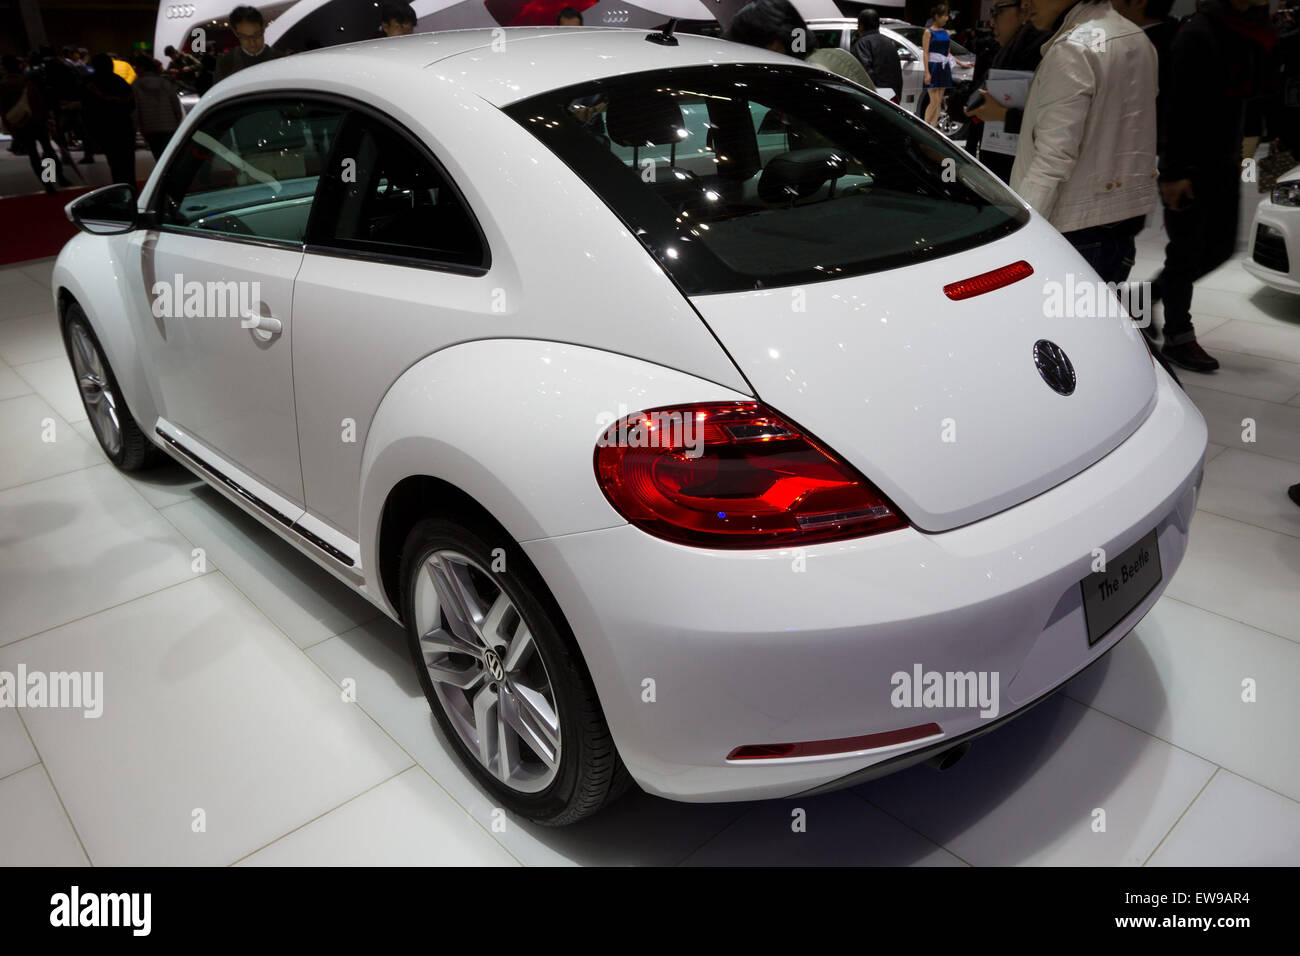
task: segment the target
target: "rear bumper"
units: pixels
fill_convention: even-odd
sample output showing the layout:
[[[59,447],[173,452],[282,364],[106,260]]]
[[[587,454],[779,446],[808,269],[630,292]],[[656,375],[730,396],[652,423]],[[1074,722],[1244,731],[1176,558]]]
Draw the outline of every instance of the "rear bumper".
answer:
[[[1182,560],[1201,475],[1207,430],[1199,413],[1164,373],[1158,373],[1158,399],[1148,419],[1119,447],[1079,475],[1029,501],[971,525],[934,535],[908,529],[865,539],[780,551],[732,552],[701,550],[661,541],[629,526],[524,543],[525,549],[551,587],[581,646],[621,755],[643,790],[679,800],[708,801],[781,797],[854,781],[849,777],[925,751],[943,749],[1029,706],[1109,651],[1153,605]],[[1161,583],[1093,647],[1088,645],[1079,581],[1090,573],[1096,548],[1114,557],[1155,528],[1163,573]],[[898,706],[891,674],[925,672],[982,674],[997,691],[995,707]],[[827,756],[730,761],[727,755],[737,746],[838,739],[886,732],[936,722],[941,731],[907,743]]]
[[[1059,689],[1059,684],[1049,689],[1035,699],[984,724],[955,737],[945,737],[933,743],[919,745],[914,749],[890,756],[839,778],[790,796],[797,797],[808,797],[862,784],[900,771],[935,758],[964,745],[968,746],[975,740],[999,728],[1003,725],[1025,714],[1050,697]],[[1113,647],[1128,634],[1123,634],[1106,649]],[[1103,651],[1092,663],[1096,663],[1107,652]]]

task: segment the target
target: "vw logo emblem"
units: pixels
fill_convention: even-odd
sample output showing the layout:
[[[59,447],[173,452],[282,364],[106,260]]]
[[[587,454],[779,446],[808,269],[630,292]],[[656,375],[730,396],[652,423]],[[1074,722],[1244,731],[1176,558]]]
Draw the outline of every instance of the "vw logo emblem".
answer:
[[[489,649],[484,651],[484,660],[485,666],[491,678],[495,682],[501,682],[504,678],[504,669],[499,657],[494,651]]]
[[[1033,349],[1034,361],[1040,375],[1047,385],[1060,394],[1066,396],[1072,394],[1076,386],[1076,375],[1070,360],[1062,348],[1050,340],[1042,339],[1035,343]]]

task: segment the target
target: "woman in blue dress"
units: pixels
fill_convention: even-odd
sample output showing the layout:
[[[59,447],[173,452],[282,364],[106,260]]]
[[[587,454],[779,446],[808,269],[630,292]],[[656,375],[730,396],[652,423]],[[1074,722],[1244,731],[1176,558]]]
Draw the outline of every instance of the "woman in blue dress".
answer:
[[[946,93],[953,85],[952,69],[955,61],[950,52],[950,36],[945,27],[949,19],[949,8],[947,3],[940,3],[931,10],[932,21],[923,35],[922,48],[925,72],[924,77],[929,99],[925,111],[925,121],[933,127],[937,125]]]

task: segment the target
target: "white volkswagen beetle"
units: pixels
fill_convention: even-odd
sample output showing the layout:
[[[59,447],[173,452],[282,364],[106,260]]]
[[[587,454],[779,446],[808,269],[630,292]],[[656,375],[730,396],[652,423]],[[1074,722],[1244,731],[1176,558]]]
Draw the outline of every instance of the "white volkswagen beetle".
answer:
[[[137,200],[117,186],[75,200],[68,212],[82,227],[54,268],[56,304],[90,420],[107,456],[127,471],[171,455],[403,625],[429,702],[452,747],[501,804],[541,823],[569,823],[597,809],[627,785],[686,802],[781,797],[843,786],[926,759],[947,764],[977,735],[1033,704],[1111,649],[1151,607],[1183,557],[1207,440],[1204,422],[1124,318],[1047,318],[1047,284],[1097,278],[1056,231],[962,152],[905,112],[839,77],[776,54],[699,37],[556,28],[457,32],[360,43],[267,63],[219,83],[186,120]]]

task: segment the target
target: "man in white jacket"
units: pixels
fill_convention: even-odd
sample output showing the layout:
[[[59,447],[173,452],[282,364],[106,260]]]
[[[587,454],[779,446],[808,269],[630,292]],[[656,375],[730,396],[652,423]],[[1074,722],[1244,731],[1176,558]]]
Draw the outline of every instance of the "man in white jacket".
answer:
[[[1156,139],[1157,54],[1142,30],[1105,3],[1088,0],[1035,0],[1033,18],[1036,27],[1054,30],[1030,86],[1011,182],[1013,188],[1064,235],[1106,282],[1126,282],[1135,254],[1135,239],[1147,214],[1158,206]]]

